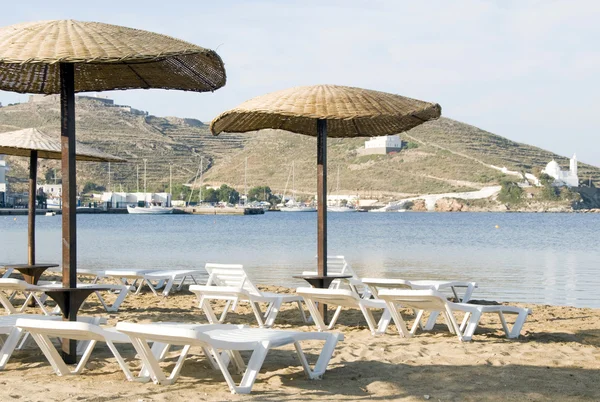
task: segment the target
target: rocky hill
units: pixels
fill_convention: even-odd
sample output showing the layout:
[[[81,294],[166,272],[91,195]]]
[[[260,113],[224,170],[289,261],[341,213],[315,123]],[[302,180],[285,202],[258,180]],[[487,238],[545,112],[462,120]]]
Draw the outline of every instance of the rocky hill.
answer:
[[[243,191],[246,157],[248,186],[267,185],[276,191],[291,191],[290,166],[295,165],[294,183],[298,192],[314,195],[316,184],[316,138],[272,130],[256,133],[211,135],[206,124],[194,119],[154,116],[127,106],[114,105],[88,97],[77,99],[77,140],[109,153],[126,158],[132,163],[121,165],[111,164],[111,180],[113,188],[134,191],[137,183],[136,167],[139,166],[140,190],[143,185],[143,159],[147,159],[147,181],[149,189],[155,190],[169,186],[169,163],[173,163],[173,183],[192,182],[199,167],[200,156],[204,157],[205,182],[216,185],[226,183]],[[430,193],[463,192],[499,183],[504,174],[493,166],[521,172],[536,172],[554,158],[563,168],[568,168],[568,159],[536,147],[518,143],[446,117],[418,127],[400,136],[410,147],[396,154],[360,156],[356,150],[364,145],[364,139],[328,139],[329,191],[337,191],[337,173],[339,167],[339,193],[359,193],[361,197],[390,198]],[[59,106],[57,97],[50,97],[0,108],[0,132],[29,127],[36,127],[59,134]],[[89,180],[102,185],[108,184],[108,164],[80,163],[78,167],[79,186]],[[10,173],[12,181],[26,179],[27,160],[23,158],[10,158],[12,169]],[[600,186],[600,168],[579,163],[580,178],[590,178]],[[40,176],[50,167],[59,167],[58,161],[45,161],[41,163]]]

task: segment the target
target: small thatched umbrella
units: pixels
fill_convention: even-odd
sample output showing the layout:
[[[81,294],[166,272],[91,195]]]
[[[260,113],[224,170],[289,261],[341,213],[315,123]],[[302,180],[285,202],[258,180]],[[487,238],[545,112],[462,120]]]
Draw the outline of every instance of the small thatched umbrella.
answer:
[[[63,194],[62,229],[63,264],[63,287],[72,288],[76,286],[75,143],[75,92],[141,88],[175,89],[200,92],[213,91],[225,85],[226,76],[222,59],[213,51],[163,35],[135,29],[94,22],[83,22],[72,20],[54,20],[18,24],[0,28],[0,90],[24,93],[53,94],[61,93],[61,123]],[[75,320],[78,307],[74,303],[75,297],[65,290],[69,307],[68,320]],[[73,342],[67,361],[76,361]]]
[[[249,100],[215,118],[210,125],[211,132],[216,135],[222,132],[245,132],[266,129],[279,129],[301,134],[317,137],[317,159],[318,235],[318,275],[327,276],[327,258],[326,149],[327,136],[339,138],[379,136],[399,133],[441,116],[441,106],[434,104],[383,92],[350,87],[327,85],[312,86],[292,88],[260,96]],[[325,316],[324,308],[320,311]]]
[[[61,159],[61,143],[59,135],[51,135],[33,128],[15,131],[0,133],[0,154],[27,157],[30,159],[28,220],[28,264],[33,266],[36,262],[35,257],[35,217],[36,201],[37,164],[38,158],[47,159]],[[79,161],[102,162],[126,162],[126,160],[105,153],[83,144],[77,143],[76,148],[77,148],[76,159]]]

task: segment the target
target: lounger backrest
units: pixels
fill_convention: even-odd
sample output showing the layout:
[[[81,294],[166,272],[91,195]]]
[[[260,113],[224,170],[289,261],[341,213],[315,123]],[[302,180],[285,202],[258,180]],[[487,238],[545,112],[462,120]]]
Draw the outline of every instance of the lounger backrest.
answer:
[[[407,290],[385,289],[381,289],[378,294],[379,298],[399,304],[404,307],[420,310],[430,311],[435,310],[439,311],[446,309],[447,301],[444,295],[434,290]]]
[[[251,294],[256,295],[260,295],[261,293],[255,285],[250,280],[242,265],[240,264],[226,264],[206,263],[205,268],[209,276],[207,283],[208,286],[212,285],[242,288]]]

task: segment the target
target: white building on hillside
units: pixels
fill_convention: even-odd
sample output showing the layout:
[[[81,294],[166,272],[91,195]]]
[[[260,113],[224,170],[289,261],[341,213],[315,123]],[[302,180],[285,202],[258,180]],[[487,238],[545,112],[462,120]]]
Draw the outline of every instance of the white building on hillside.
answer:
[[[367,141],[365,141],[365,145],[364,154],[385,154],[393,152],[399,152],[402,147],[402,142],[399,135],[389,135],[387,136],[382,136],[374,137]]]
[[[561,186],[565,185],[569,187],[575,187],[579,186],[579,180],[577,170],[577,164],[576,153],[570,160],[570,166],[569,171],[562,171],[560,167],[557,162],[553,160],[547,164],[546,168],[541,171],[547,174],[554,179],[554,186]]]

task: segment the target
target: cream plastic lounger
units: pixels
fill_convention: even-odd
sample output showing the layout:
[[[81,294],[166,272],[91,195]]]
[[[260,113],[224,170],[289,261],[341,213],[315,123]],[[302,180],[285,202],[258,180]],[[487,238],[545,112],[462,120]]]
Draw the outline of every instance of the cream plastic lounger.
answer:
[[[447,300],[444,295],[435,290],[397,290],[381,289],[378,296],[386,302],[401,335],[408,337],[413,336],[425,311],[441,313],[444,317],[451,333],[455,333],[460,341],[470,341],[479,323],[482,313],[495,313],[499,316],[507,338],[517,338],[527,317],[531,313],[530,309],[511,306],[499,305],[479,305],[464,303],[454,303]],[[414,324],[409,333],[398,309],[399,306],[415,309],[419,311]],[[518,315],[510,330],[505,318],[505,314]],[[460,327],[454,316],[455,311],[465,312],[465,317]]]
[[[103,327],[93,324],[83,322],[53,321],[19,318],[15,325],[22,330],[29,332],[40,348],[53,368],[57,375],[62,376],[80,374],[89,359],[94,348],[98,342],[105,342],[113,354],[128,380],[132,381],[135,379],[114,344],[117,343],[131,343],[129,337],[116,331],[114,327]],[[73,371],[64,361],[50,339],[50,337],[57,337],[77,340],[82,341],[88,341],[80,361]]]
[[[45,315],[49,315],[50,313],[45,306],[45,297],[40,294],[44,291],[40,286],[30,284],[23,280],[11,278],[0,278],[0,303],[4,308],[8,314],[16,314],[23,313],[32,299],[33,299],[35,303]],[[15,293],[23,293],[25,296],[25,301],[21,307],[15,307],[13,303]],[[4,291],[11,293],[11,296],[7,296]]]
[[[61,321],[62,317],[58,316],[54,316],[27,314],[14,314],[6,316],[0,316],[0,336],[5,337],[0,353],[0,370],[4,369],[13,352],[20,343],[19,349],[24,346],[27,335],[28,335],[25,330],[16,326],[18,320],[23,319],[41,321]],[[93,317],[79,316],[78,321],[96,324],[106,321],[105,319],[100,317]]]
[[[250,393],[267,354],[270,349],[293,344],[305,372],[310,379],[320,379],[325,372],[338,341],[343,340],[343,335],[336,333],[323,333],[277,330],[258,328],[248,328],[240,325],[222,324],[204,325],[193,328],[180,328],[167,325],[139,324],[120,322],[116,327],[119,331],[128,335],[142,360],[145,368],[154,382],[158,384],[173,384],[177,378],[191,347],[196,346],[202,347],[213,366],[220,369],[232,393]],[[166,377],[148,345],[149,340],[165,344],[185,346],[170,376]],[[326,341],[313,370],[311,368],[301,347],[300,341],[319,340]],[[243,377],[240,384],[236,385],[228,368],[230,362]],[[252,351],[247,368],[239,351]]]
[[[197,283],[194,274],[200,274],[199,270],[185,270],[181,269],[167,270],[131,269],[108,269],[110,270],[98,271],[96,277],[92,283],[96,283],[100,278],[112,278],[125,285],[130,285],[129,280],[135,289],[135,294],[139,294],[146,284],[154,294],[158,296],[158,290],[163,289],[162,296],[168,296],[176,282],[180,281],[175,290],[180,290],[182,287],[186,278],[191,278],[194,283]],[[154,285],[153,281],[157,282]]]
[[[369,287],[365,285],[350,265],[342,255],[327,255],[327,275],[351,275],[352,277],[347,280],[351,288],[359,293],[361,297],[366,299],[370,298],[371,294]],[[340,289],[342,286],[343,280],[334,280],[329,287],[331,289]],[[304,276],[317,275],[317,271],[305,271],[301,274]]]
[[[22,280],[10,278],[0,279],[0,303],[9,314],[22,313],[25,309],[32,298],[46,316],[52,313],[46,309],[45,304],[46,299],[45,295],[39,297],[37,293],[43,294],[44,290],[51,288],[61,288],[62,284],[53,282],[49,283],[45,283],[41,286],[37,285],[32,285]],[[82,288],[93,286],[103,288],[94,292],[101,304],[107,312],[116,312],[127,295],[129,290],[127,286],[123,285],[101,284],[97,285],[77,283],[77,287]],[[13,292],[23,292],[26,296],[25,301],[21,307],[17,309],[13,305],[10,297],[6,297],[2,290],[7,290]],[[110,306],[101,295],[100,290],[114,291],[119,293],[116,299]]]
[[[296,303],[301,313],[303,321],[308,322],[301,304],[302,298],[296,295],[267,292],[260,291],[250,280],[241,264],[221,264],[207,263],[205,268],[209,275],[206,286],[190,285],[189,290],[197,295],[199,300],[199,307],[203,310],[210,324],[223,323],[230,308],[234,310],[239,302],[249,302],[260,327],[268,328],[272,326],[276,318],[282,303]],[[210,304],[210,300],[226,300],[226,305],[219,319]],[[264,317],[256,303],[268,303],[268,307]]]
[[[361,298],[358,293],[352,290],[340,289],[324,289],[301,287],[296,290],[297,294],[303,298],[319,331],[331,330],[335,325],[343,307],[357,308],[362,312],[366,320],[372,335],[376,335],[384,333],[391,320],[391,316],[386,304],[383,300]],[[315,303],[321,303],[338,306],[328,327],[324,322]],[[377,325],[370,309],[383,309],[383,315]]]

